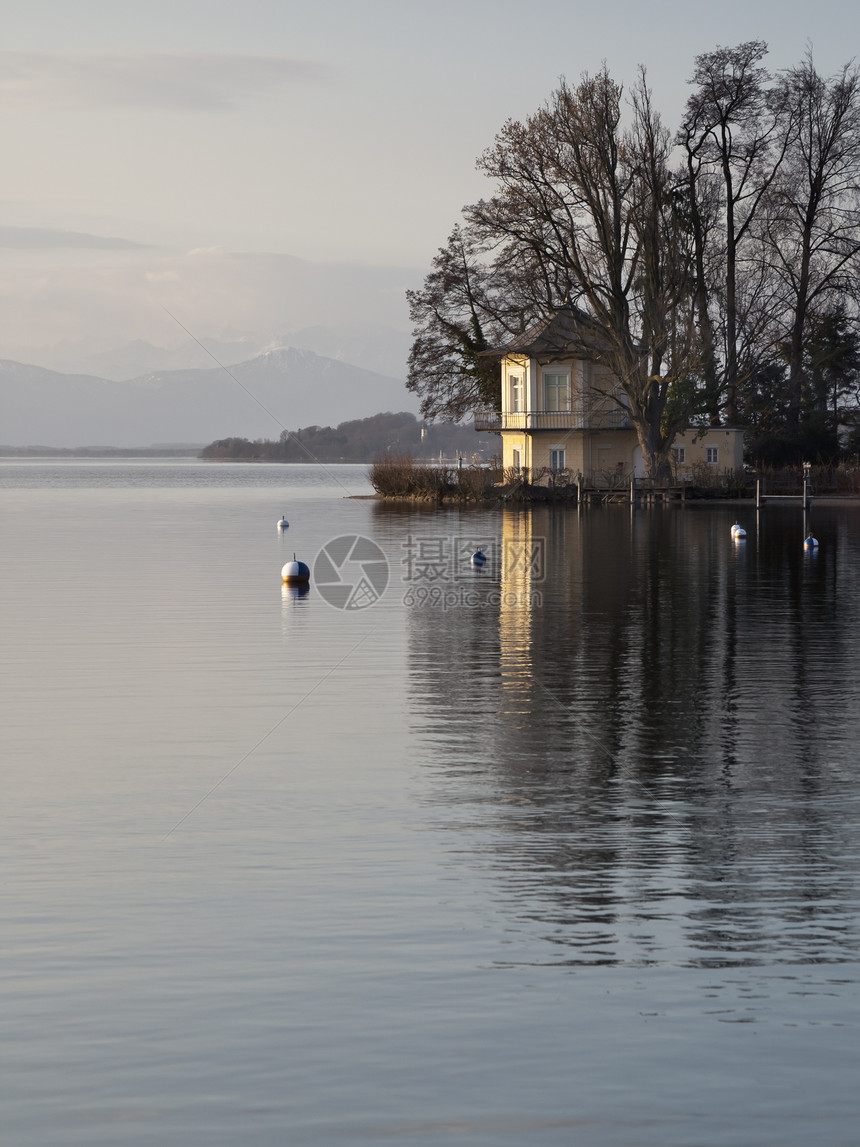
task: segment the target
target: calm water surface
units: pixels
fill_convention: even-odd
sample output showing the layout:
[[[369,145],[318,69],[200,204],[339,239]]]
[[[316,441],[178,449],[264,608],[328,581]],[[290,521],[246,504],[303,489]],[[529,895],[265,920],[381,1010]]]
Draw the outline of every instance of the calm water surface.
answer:
[[[855,1145],[860,1117],[857,1080],[860,893],[860,506],[814,506],[818,554],[804,554],[801,510],[689,506],[631,514],[628,509],[430,512],[347,497],[369,493],[364,468],[37,461],[0,463],[3,609],[2,1038],[3,1142],[22,1147],[65,1145],[486,1145]],[[305,596],[281,587],[280,568],[294,553],[311,564],[325,543],[345,534],[373,538],[389,559],[390,584],[367,609],[333,609],[315,584]],[[492,558],[482,572],[461,559],[480,544]],[[738,516],[750,535],[735,545],[728,529]]]

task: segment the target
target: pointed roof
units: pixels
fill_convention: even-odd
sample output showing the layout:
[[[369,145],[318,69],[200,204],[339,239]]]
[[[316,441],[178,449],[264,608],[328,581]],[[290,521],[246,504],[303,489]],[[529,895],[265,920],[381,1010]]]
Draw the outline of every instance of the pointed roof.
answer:
[[[543,318],[533,323],[507,344],[483,353],[496,355],[523,354],[532,357],[571,357],[599,359],[607,350],[609,345],[605,330],[594,318],[573,304],[568,304],[547,318]]]

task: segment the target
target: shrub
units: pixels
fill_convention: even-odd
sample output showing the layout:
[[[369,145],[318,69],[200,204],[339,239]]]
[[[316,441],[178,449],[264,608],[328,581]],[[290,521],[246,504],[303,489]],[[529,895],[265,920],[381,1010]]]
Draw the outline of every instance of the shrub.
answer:
[[[407,497],[438,500],[455,490],[454,470],[446,466],[433,466],[415,463],[411,455],[387,455],[377,458],[370,468],[369,479],[376,492],[385,497]]]
[[[461,468],[449,466],[417,463],[411,455],[386,455],[376,459],[370,468],[369,479],[376,492],[384,497],[403,497],[426,500],[457,499],[465,501],[481,501],[493,496],[495,483],[501,480],[501,470],[497,468],[486,468],[476,464]]]

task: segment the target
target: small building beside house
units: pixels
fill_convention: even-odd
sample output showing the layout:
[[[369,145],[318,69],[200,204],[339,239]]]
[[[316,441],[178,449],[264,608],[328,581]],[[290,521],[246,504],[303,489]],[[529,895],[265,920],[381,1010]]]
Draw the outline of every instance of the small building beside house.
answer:
[[[560,475],[582,476],[600,486],[646,476],[642,453],[630,415],[628,400],[616,378],[600,361],[601,328],[587,314],[571,306],[558,311],[553,317],[535,324],[518,339],[491,353],[501,354],[501,402],[498,410],[475,412],[475,429],[501,433],[505,470],[528,471],[532,481],[543,484]],[[671,455],[675,475],[680,481],[692,479],[700,465],[719,473],[743,469],[743,429],[734,427],[691,428],[676,436]]]

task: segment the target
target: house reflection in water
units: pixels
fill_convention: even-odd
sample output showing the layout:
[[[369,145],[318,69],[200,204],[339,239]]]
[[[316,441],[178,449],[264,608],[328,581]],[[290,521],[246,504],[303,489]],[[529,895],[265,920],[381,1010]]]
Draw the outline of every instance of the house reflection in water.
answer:
[[[410,614],[410,692],[416,745],[439,780],[434,797],[462,817],[462,848],[476,848],[501,879],[509,909],[527,932],[537,921],[571,962],[660,961],[669,950],[673,958],[704,965],[757,958],[771,944],[806,959],[818,943],[816,931],[797,932],[794,906],[822,903],[834,959],[859,953],[840,911],[826,905],[829,881],[845,879],[826,842],[843,832],[847,805],[828,799],[830,779],[851,766],[858,727],[850,681],[858,652],[860,577],[848,558],[807,561],[792,530],[771,527],[758,549],[731,546],[731,511],[670,509],[632,516],[623,508],[589,511],[542,507],[501,513],[498,582],[487,579],[485,607]],[[836,585],[845,582],[836,611]]]
[[[540,604],[538,585],[543,579],[546,554],[543,546],[536,552],[533,531],[533,514],[528,510],[508,510],[503,513],[502,526],[499,607],[499,643],[504,712],[509,720],[519,713],[525,720],[532,707],[533,675],[532,651],[534,611]]]

